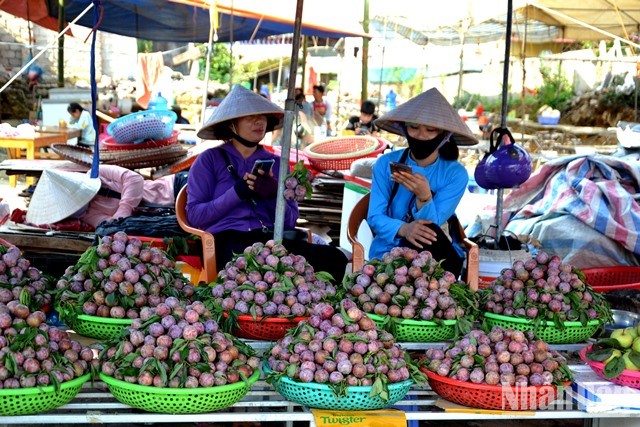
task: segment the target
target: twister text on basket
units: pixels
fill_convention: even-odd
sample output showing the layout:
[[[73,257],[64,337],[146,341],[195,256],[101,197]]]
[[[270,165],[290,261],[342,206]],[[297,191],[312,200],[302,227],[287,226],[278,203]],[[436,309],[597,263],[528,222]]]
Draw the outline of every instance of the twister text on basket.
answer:
[[[320,416],[323,423],[331,425],[335,424],[342,425],[348,425],[354,423],[359,423],[363,421],[365,417],[349,416]]]

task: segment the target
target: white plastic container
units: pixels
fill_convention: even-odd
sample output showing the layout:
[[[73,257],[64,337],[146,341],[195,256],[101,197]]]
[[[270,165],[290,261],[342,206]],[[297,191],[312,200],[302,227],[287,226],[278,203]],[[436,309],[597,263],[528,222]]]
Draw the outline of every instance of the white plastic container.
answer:
[[[1,198],[0,199],[0,225],[4,224],[9,218],[10,216],[10,212],[11,212],[9,204]]]

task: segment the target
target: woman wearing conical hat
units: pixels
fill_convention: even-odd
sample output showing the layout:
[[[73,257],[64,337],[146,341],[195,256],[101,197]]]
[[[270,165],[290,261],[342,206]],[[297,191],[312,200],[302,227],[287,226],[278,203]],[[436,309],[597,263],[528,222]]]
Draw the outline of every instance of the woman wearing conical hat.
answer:
[[[478,142],[454,109],[437,89],[432,88],[397,107],[375,121],[375,126],[408,139],[408,148],[391,152],[378,158],[374,166],[370,202],[367,221],[375,235],[369,254],[370,258],[379,258],[394,247],[405,246],[420,250],[429,250],[436,260],[444,260],[442,266],[448,271],[459,274],[462,266],[463,251],[449,238],[447,221],[454,214],[468,184],[468,174],[463,165],[458,162],[458,145],[472,145]],[[401,163],[411,167],[410,171],[392,168],[394,163]]]
[[[220,104],[197,134],[200,138],[226,141],[222,145],[208,150],[199,155],[190,170],[187,191],[187,217],[192,226],[211,232],[215,236],[217,266],[221,270],[235,253],[242,253],[245,248],[257,242],[265,242],[273,237],[280,158],[263,148],[260,144],[266,133],[283,127],[284,110],[265,98],[237,84]],[[339,283],[343,278],[348,259],[337,247],[325,245],[313,245],[300,239],[287,239],[287,230],[294,230],[299,215],[297,203],[291,200],[286,202],[284,221],[285,234],[283,243],[289,252],[304,256],[316,271],[328,271]],[[252,174],[255,160],[273,160],[271,170],[262,170]]]

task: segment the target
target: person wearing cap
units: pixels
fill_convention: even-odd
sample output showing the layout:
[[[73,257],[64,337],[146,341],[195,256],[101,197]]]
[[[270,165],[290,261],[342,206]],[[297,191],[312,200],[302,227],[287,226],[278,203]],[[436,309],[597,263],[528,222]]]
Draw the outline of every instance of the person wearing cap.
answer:
[[[378,129],[374,122],[378,117],[375,113],[376,105],[370,101],[364,101],[361,106],[359,116],[353,116],[349,118],[349,121],[345,129],[354,131],[355,135],[377,135]]]
[[[78,103],[73,102],[68,105],[67,111],[70,115],[69,126],[81,130],[81,135],[78,141],[78,145],[92,147],[95,145],[96,132],[91,114]]]
[[[37,225],[52,224],[70,217],[75,217],[95,228],[103,222],[132,216],[136,207],[143,205],[148,205],[168,207],[174,207],[177,193],[186,182],[186,173],[165,176],[154,180],[146,180],[138,173],[116,165],[99,165],[98,178],[92,178],[87,174],[49,169],[45,170],[40,178],[32,196],[26,218],[27,222]]]
[[[408,148],[391,152],[378,158],[374,166],[367,221],[375,236],[371,244],[369,257],[379,258],[394,247],[407,246],[421,251],[428,250],[436,260],[443,260],[442,267],[458,275],[462,267],[463,250],[451,240],[447,222],[454,214],[468,184],[468,175],[464,166],[458,162],[458,145],[475,145],[478,141],[451,105],[437,89],[432,88],[400,105],[379,118],[375,123],[379,128],[406,138],[408,143]],[[391,171],[392,162],[402,163],[411,167],[411,171]]]
[[[189,223],[194,227],[211,232],[215,236],[217,266],[221,268],[232,259],[234,253],[242,253],[245,248],[257,242],[264,242],[273,238],[278,182],[275,177],[279,176],[280,158],[266,150],[260,143],[266,134],[283,126],[284,110],[265,98],[237,84],[220,104],[197,134],[199,138],[226,141],[221,145],[207,150],[200,154],[191,168],[188,179],[186,212]],[[347,258],[337,247],[313,244],[294,236],[296,223],[299,216],[297,202],[288,199],[285,206],[283,243],[289,252],[304,256],[316,271],[328,271],[339,283],[345,274]],[[253,173],[254,162],[273,160],[272,170]]]

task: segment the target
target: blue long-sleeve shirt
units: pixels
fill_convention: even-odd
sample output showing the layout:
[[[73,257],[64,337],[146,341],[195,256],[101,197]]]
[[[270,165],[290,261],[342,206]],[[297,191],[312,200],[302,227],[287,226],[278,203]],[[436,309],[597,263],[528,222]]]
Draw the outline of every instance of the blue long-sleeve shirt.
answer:
[[[397,150],[382,156],[376,160],[373,169],[373,176],[367,221],[373,232],[374,236],[369,253],[369,258],[381,258],[384,253],[399,245],[400,239],[397,235],[399,229],[404,222],[402,219],[410,209],[414,219],[429,220],[441,227],[453,214],[463,195],[468,182],[468,174],[463,165],[456,161],[444,160],[439,157],[433,164],[422,168],[409,156],[405,163],[411,166],[414,173],[421,173],[427,178],[434,196],[432,200],[424,205],[418,211],[413,193],[400,184],[393,201],[389,204],[389,200],[394,184],[391,179],[390,162],[398,162],[404,150]]]
[[[274,177],[278,177],[281,158],[269,152],[260,146],[250,157],[244,159],[231,143],[226,143],[221,146],[207,150],[200,154],[189,171],[187,193],[187,218],[192,226],[214,233],[225,230],[233,230],[246,231],[261,228],[263,224],[268,227],[273,227],[275,218],[276,198],[268,200],[256,198],[257,206],[253,206],[249,200],[244,200],[240,198],[234,188],[236,179],[227,169],[227,164],[220,150],[225,151],[238,177],[242,177],[246,172],[250,173],[256,159],[275,159],[273,170]],[[296,201],[287,201],[285,210],[284,229],[294,229],[299,213]]]

